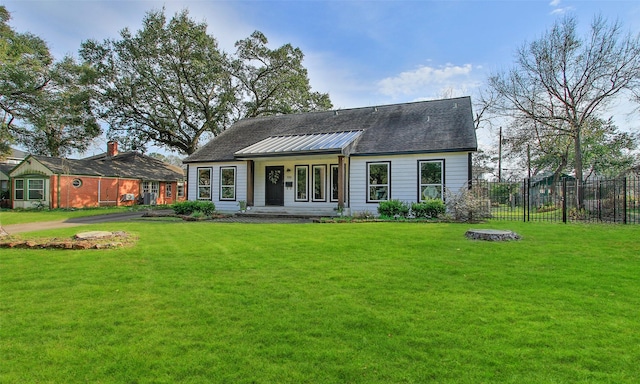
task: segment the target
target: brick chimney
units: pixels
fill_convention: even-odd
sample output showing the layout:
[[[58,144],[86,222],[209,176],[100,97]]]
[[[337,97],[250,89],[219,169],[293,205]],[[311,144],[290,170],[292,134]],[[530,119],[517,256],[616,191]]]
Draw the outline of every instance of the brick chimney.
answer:
[[[117,141],[109,141],[107,144],[107,156],[112,157],[117,155],[118,153],[118,145]]]

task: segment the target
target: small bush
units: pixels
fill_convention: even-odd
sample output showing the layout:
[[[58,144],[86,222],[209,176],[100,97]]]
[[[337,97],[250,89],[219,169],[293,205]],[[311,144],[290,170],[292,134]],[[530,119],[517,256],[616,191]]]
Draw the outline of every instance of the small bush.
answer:
[[[490,201],[482,189],[474,185],[471,189],[465,187],[461,187],[458,193],[453,193],[447,189],[446,194],[446,202],[447,212],[453,220],[463,222],[473,222],[485,219],[491,217]]]
[[[416,218],[437,218],[445,213],[446,207],[443,201],[439,199],[430,199],[423,202],[417,203],[412,203],[411,208],[413,213]]]
[[[173,208],[174,212],[178,215],[190,215],[196,212],[199,212],[204,215],[209,216],[215,212],[215,203],[208,201],[186,201],[182,202],[174,203]]]
[[[407,217],[409,213],[409,205],[403,201],[397,200],[387,200],[379,203],[378,212],[381,216],[390,218],[403,217]]]

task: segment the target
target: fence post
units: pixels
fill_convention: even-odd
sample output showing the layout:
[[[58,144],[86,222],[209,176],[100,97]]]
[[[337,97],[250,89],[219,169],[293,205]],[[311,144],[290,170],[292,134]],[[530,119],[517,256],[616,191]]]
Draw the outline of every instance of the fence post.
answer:
[[[627,224],[627,179],[628,178],[624,177],[623,182],[623,224]]]
[[[562,219],[563,223],[567,223],[567,202],[566,204],[567,196],[567,185],[566,178],[563,178],[562,181]]]

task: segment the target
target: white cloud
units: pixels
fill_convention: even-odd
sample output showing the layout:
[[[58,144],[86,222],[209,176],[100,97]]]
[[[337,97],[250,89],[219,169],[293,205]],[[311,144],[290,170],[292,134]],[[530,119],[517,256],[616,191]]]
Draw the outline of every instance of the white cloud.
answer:
[[[382,94],[394,97],[409,96],[413,96],[417,98],[429,98],[445,94],[453,96],[458,96],[459,91],[467,91],[472,88],[479,86],[479,82],[473,79],[472,73],[475,68],[470,64],[460,65],[449,64],[438,68],[427,66],[421,66],[414,70],[400,73],[396,76],[383,79],[378,82],[378,91]]]
[[[561,0],[553,0],[551,1],[550,1],[549,5],[553,7],[558,7],[561,2]]]

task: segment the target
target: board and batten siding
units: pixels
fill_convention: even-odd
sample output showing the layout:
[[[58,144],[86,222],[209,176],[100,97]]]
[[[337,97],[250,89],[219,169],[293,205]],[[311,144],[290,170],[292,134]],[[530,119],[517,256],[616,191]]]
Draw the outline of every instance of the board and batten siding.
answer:
[[[389,162],[391,170],[391,186],[389,199],[395,199],[407,202],[417,202],[419,193],[418,166],[419,161],[427,160],[444,160],[444,188],[456,193],[462,187],[466,187],[468,179],[468,152],[460,153],[446,153],[374,156],[355,156],[350,158],[350,211],[352,215],[362,211],[377,214],[378,203],[367,203],[367,164],[374,162]]]
[[[208,168],[212,170],[211,183],[212,190],[211,193],[211,200],[215,205],[217,211],[239,211],[239,206],[238,201],[242,200],[246,200],[247,184],[247,163],[244,161],[238,161],[236,162],[195,163],[189,165],[188,180],[188,200],[198,200],[197,196],[198,190],[198,169]],[[235,200],[220,200],[220,181],[221,169],[226,167],[235,167],[236,171]]]

